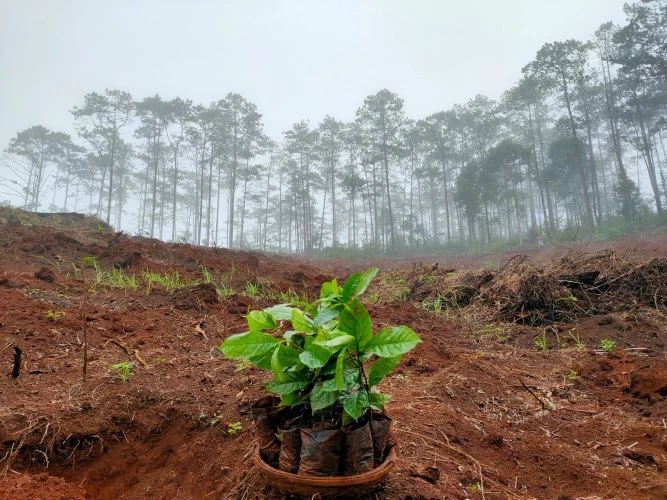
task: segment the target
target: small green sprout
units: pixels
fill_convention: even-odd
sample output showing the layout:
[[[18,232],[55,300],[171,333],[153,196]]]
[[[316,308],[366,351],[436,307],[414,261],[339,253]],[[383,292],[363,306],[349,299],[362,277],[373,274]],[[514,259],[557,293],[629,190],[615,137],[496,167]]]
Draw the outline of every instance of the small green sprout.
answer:
[[[245,295],[251,298],[255,298],[258,296],[259,292],[259,287],[258,285],[251,282],[247,282],[246,284]]]
[[[570,369],[568,373],[563,375],[562,376],[565,382],[566,381],[573,381],[577,379],[579,375],[577,371],[573,369]]]
[[[546,328],[542,333],[534,338],[534,344],[537,349],[542,351],[546,351],[548,348],[546,336]]]
[[[124,382],[127,381],[132,374],[132,370],[133,362],[122,362],[110,366],[110,370],[117,372],[120,380]]]
[[[97,261],[95,257],[90,256],[86,256],[81,259],[82,266],[90,268],[97,268]]]
[[[60,311],[48,310],[45,314],[46,319],[55,323],[61,319],[67,314],[63,311]]]
[[[227,426],[227,433],[231,435],[235,435],[239,433],[243,428],[243,424],[240,422],[237,422],[233,423],[229,423]]]
[[[249,360],[241,360],[240,362],[235,365],[235,371],[237,372],[245,370],[251,367],[252,367],[252,362]]]
[[[573,328],[573,329],[569,331],[569,336],[574,340],[576,348],[581,349],[585,347],[585,344],[578,333],[576,332],[576,328]]]
[[[615,349],[616,345],[616,342],[612,340],[606,339],[602,339],[600,342],[600,348],[601,350],[606,352],[610,352]]]

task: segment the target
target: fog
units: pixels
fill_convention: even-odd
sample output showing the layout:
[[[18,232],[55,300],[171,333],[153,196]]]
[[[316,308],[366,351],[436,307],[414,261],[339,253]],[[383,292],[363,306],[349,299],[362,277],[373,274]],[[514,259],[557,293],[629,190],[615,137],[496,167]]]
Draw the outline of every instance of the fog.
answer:
[[[660,221],[667,201],[666,152],[667,69],[660,57],[660,40],[667,39],[667,6],[660,0],[631,4],[624,13],[623,0],[393,1],[198,1],[3,1],[0,10],[0,203],[34,211],[78,211],[96,215],[119,231],[196,244],[328,255],[355,253],[430,251],[470,252],[499,247],[519,248],[586,235],[612,234]],[[624,30],[632,22],[644,30]],[[635,41],[643,33],[660,35]]]
[[[124,0],[108,2],[97,0],[1,0],[0,15],[0,143],[4,147],[17,131],[38,124],[75,135],[69,110],[80,103],[84,94],[109,88],[129,91],[136,100],[159,93],[164,99],[179,96],[205,104],[222,98],[229,92],[238,92],[258,106],[268,134],[277,138],[295,122],[308,119],[317,124],[327,113],[347,122],[366,96],[386,87],[404,98],[408,116],[418,118],[463,102],[480,93],[495,99],[519,79],[521,69],[545,42],[572,38],[586,40],[603,21],[623,22],[622,0],[524,0],[459,2],[449,1],[275,1],[263,0],[216,1]]]

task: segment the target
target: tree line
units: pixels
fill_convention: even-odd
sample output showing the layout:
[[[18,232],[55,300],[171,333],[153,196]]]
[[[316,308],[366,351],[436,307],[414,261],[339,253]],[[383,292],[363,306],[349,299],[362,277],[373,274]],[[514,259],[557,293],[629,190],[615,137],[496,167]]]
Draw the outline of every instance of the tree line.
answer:
[[[542,232],[549,239],[568,227],[595,227],[615,217],[634,224],[650,212],[662,218],[667,200],[665,135],[667,131],[667,1],[647,0],[625,5],[626,25],[602,24],[590,41],[547,42],[523,69],[520,80],[497,101],[479,94],[467,102],[416,120],[406,117],[402,98],[386,89],[366,97],[350,124],[327,115],[316,127],[305,120],[292,125],[277,142],[263,132],[262,117],[254,104],[235,92],[206,106],[178,97],[167,101],[156,95],[136,102],[128,92],[116,90],[88,94],[71,111],[78,140],[39,125],[20,132],[9,143],[2,166],[12,171],[12,183],[4,176],[6,188],[21,199],[22,208],[93,212],[117,228],[132,226],[137,234],[200,245],[252,248],[309,254],[330,247],[356,247],[391,253],[420,248],[491,243],[502,240],[523,242]],[[640,169],[649,182],[645,197],[639,190]],[[631,166],[638,175],[636,183],[631,176]]]

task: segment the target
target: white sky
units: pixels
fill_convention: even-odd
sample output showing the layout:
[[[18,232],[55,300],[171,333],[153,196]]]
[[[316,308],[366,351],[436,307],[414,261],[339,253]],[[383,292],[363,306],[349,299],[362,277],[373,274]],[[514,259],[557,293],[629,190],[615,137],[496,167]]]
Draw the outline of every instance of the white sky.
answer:
[[[255,103],[264,117],[265,130],[276,139],[296,121],[309,118],[314,126],[327,114],[350,121],[366,96],[386,87],[404,98],[408,115],[416,119],[463,102],[481,92],[495,99],[518,80],[521,68],[532,59],[543,43],[567,38],[588,39],[603,21],[624,22],[623,0],[212,0],[0,0],[0,152],[18,131],[39,124],[75,135],[69,110],[83,102],[83,94],[112,87],[129,91],[136,100],[158,93],[166,100],[176,96],[207,104],[234,90]]]

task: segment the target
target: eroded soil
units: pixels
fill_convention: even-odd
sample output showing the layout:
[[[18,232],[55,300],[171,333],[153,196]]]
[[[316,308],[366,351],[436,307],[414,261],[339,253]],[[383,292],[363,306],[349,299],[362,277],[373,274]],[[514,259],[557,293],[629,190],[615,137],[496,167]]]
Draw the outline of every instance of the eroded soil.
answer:
[[[375,498],[667,498],[667,367],[665,298],[656,293],[655,302],[625,299],[602,310],[601,301],[552,319],[518,311],[512,319],[499,314],[500,306],[473,295],[469,303],[435,303],[432,289],[418,296],[434,263],[447,277],[485,266],[496,273],[514,254],[426,260],[424,265],[403,261],[314,261],[259,253],[200,248],[114,234],[94,220],[63,216],[39,218],[0,213],[0,498],[95,498],[281,498],[280,494],[261,484],[252,462],[253,436],[248,406],[262,394],[261,384],[268,374],[223,358],[216,349],[225,337],[245,330],[244,313],[295,297],[316,297],[320,283],[376,264],[382,270],[364,298],[375,326],[407,324],[424,340],[382,384],[394,400],[388,405],[399,439],[399,463]],[[577,249],[584,256],[610,247],[631,266],[667,257],[667,236],[659,234]],[[543,266],[562,258],[568,248],[529,253],[527,262]],[[12,379],[14,345],[22,349],[21,375]],[[86,381],[82,375],[85,338],[88,344]],[[610,353],[599,349],[601,340],[616,342]],[[545,334],[546,350],[536,349],[535,337]],[[110,368],[124,363],[130,372]],[[240,432],[228,426],[240,422]]]

